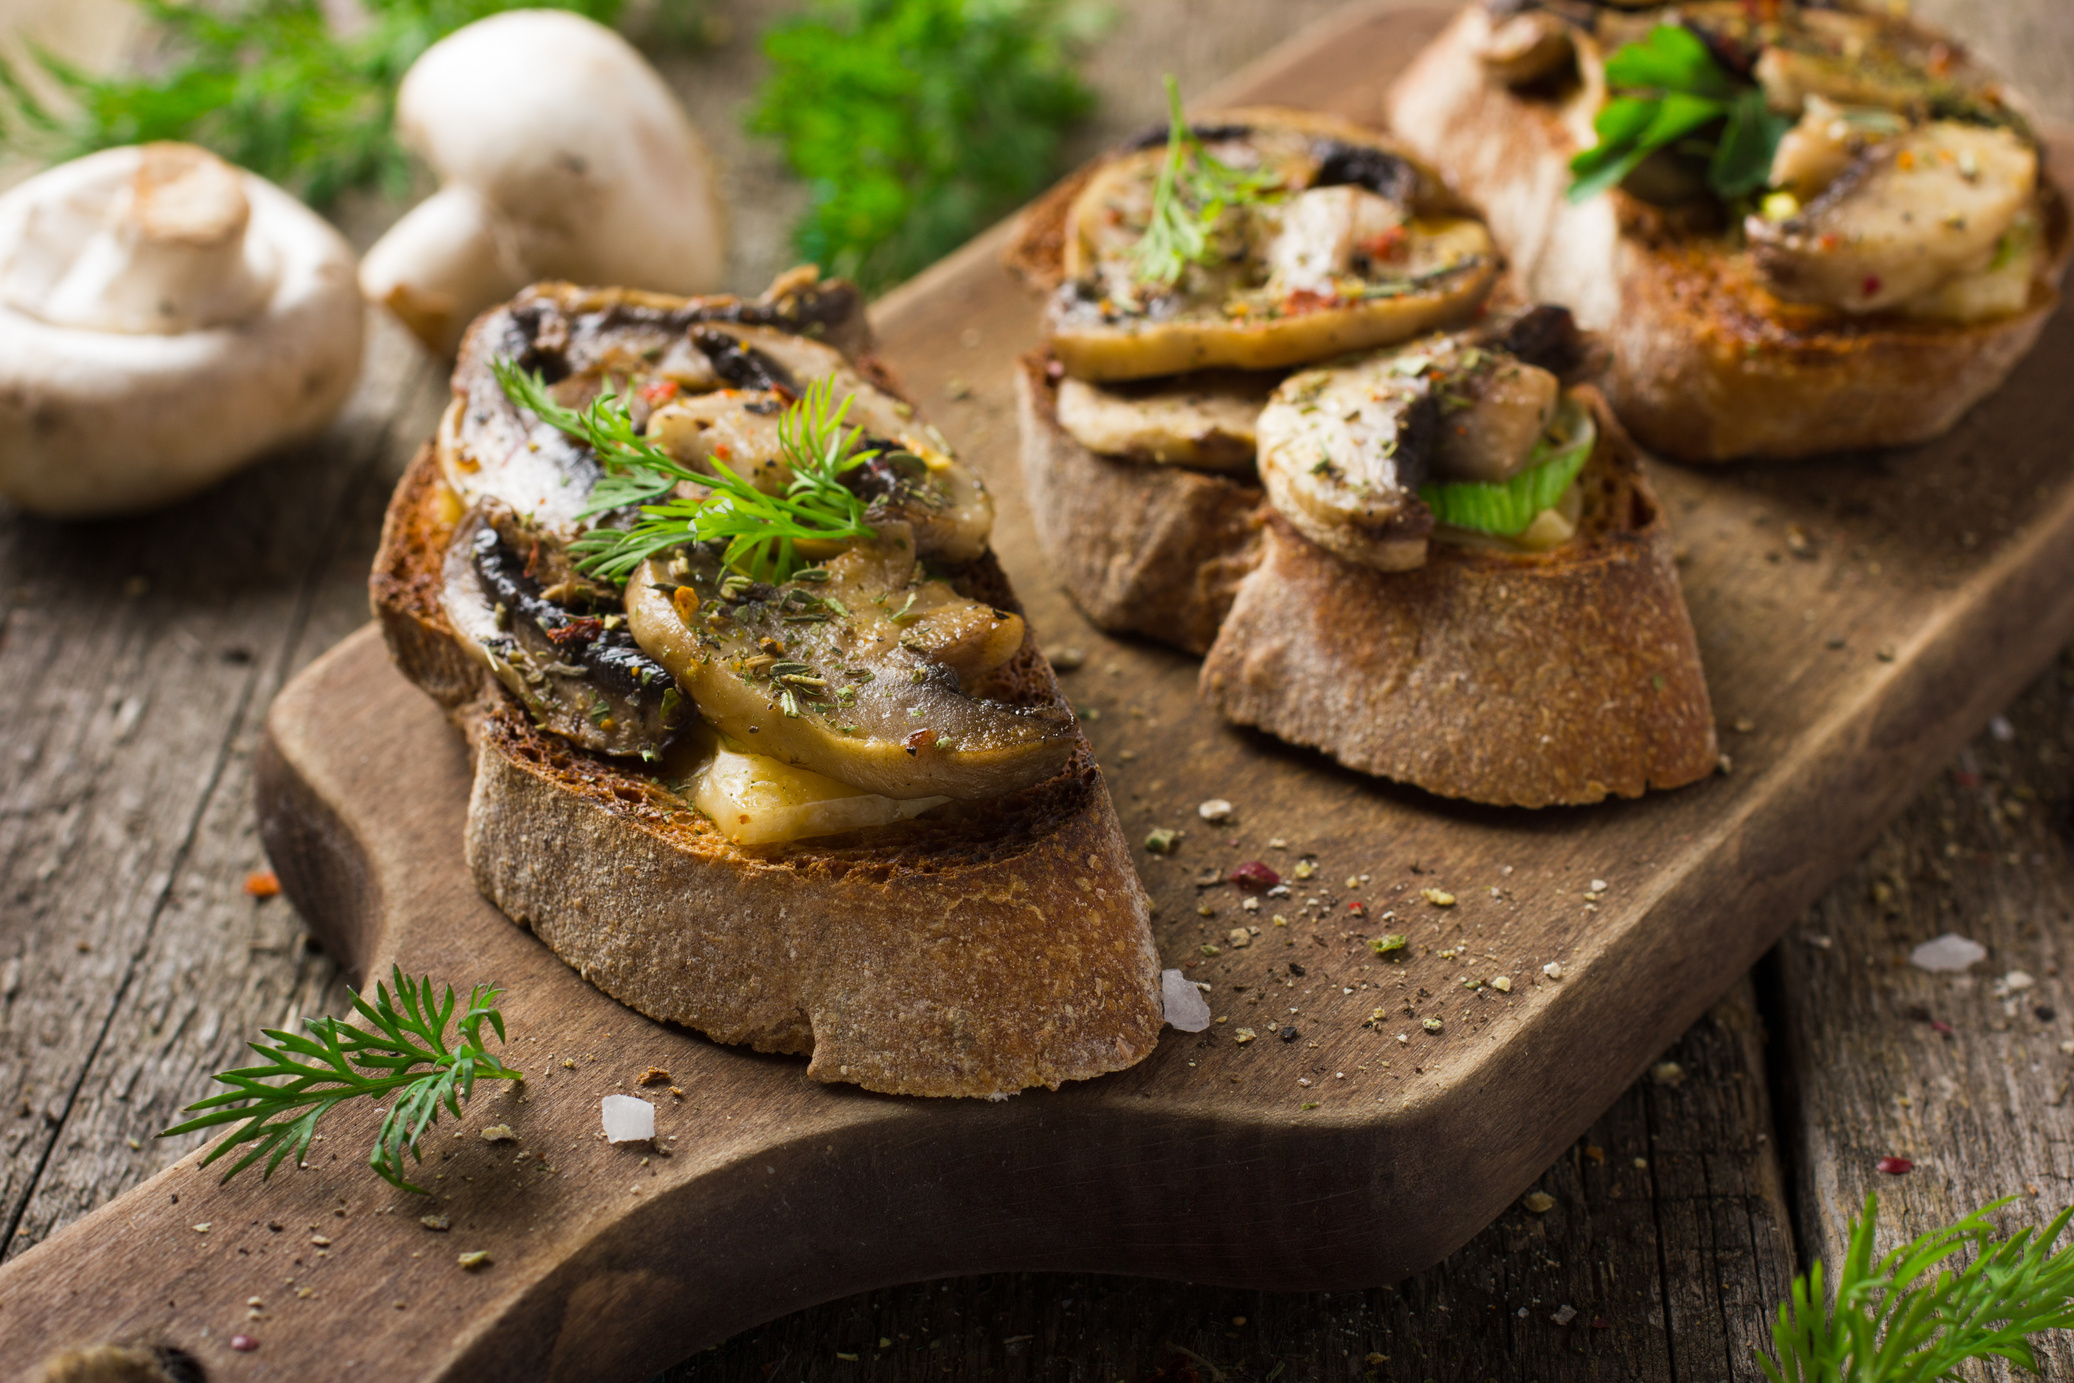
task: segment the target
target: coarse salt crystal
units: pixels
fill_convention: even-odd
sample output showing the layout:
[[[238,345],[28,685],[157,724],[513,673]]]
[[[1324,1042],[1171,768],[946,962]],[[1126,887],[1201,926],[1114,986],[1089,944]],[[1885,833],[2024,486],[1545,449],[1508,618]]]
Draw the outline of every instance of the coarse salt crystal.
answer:
[[[1162,971],[1162,994],[1166,1022],[1178,1030],[1186,1032],[1200,1032],[1210,1026],[1210,1009],[1200,990],[1176,968]]]
[[[1233,805],[1226,799],[1208,799],[1198,805],[1198,815],[1204,820],[1210,822],[1222,822],[1230,818],[1233,812]]]
[[[2013,725],[2005,716],[1995,715],[1988,723],[1988,729],[1995,740],[2006,743],[2015,740],[2015,731]]]
[[[2036,980],[2029,974],[2021,970],[2012,970],[2003,976],[1997,987],[2006,993],[2022,991],[2034,987]]]
[[[1910,953],[1911,964],[1920,969],[1933,972],[1963,972],[1986,957],[1987,949],[1979,942],[1948,932],[1932,940],[1918,945]]]
[[[608,1095],[601,1099],[601,1110],[604,1132],[611,1143],[650,1141],[655,1135],[655,1107],[647,1101],[627,1095]]]
[[[1597,893],[1604,893],[1608,886],[1605,880],[1595,878],[1590,881],[1590,891]]]
[[[1565,1304],[1552,1314],[1551,1321],[1559,1326],[1566,1325],[1577,1316],[1577,1312],[1572,1306]]]
[[[1565,973],[1564,968],[1560,963],[1551,961],[1542,967],[1543,974],[1549,978],[1560,980]]]

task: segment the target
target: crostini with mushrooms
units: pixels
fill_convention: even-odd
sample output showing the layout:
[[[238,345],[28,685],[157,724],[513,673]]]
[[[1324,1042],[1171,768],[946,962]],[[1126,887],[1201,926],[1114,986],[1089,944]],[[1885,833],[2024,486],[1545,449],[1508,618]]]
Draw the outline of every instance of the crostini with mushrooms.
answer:
[[[609,994],[644,1013],[766,1051],[810,1054],[809,1076],[893,1093],[979,1096],[1084,1078],[1130,1065],[1152,1049],[1163,1015],[1148,909],[1099,771],[988,547],[993,500],[869,353],[859,294],[807,272],[786,276],[762,299],[691,298],[540,284],[478,320],[463,343],[447,415],[393,497],[371,591],[397,664],[459,721],[476,756],[467,856],[484,894]]]
[[[1019,381],[1024,472],[1039,533],[1069,591],[1096,624],[1205,654],[1200,694],[1230,719],[1325,752],[1350,767],[1458,798],[1524,807],[1584,803],[1692,782],[1718,764],[1707,693],[1661,515],[1626,436],[1590,381],[1604,355],[1561,306],[1489,309],[1495,258],[1480,223],[1451,207],[1445,236],[1492,272],[1453,281],[1445,308],[1388,320],[1360,315],[1390,279],[1403,238],[1324,235],[1301,250],[1288,243],[1322,166],[1356,164],[1387,211],[1362,206],[1349,224],[1433,225],[1419,203],[1441,180],[1384,138],[1332,120],[1275,111],[1227,112],[1186,125],[1177,110],[1157,168],[1132,148],[1074,179],[1028,214],[1008,261],[1050,296],[1048,347],[1026,358]],[[1312,289],[1376,339],[1302,333],[1310,299],[1284,317],[1231,313],[1272,345],[1240,358],[1209,356],[1199,370],[1120,380],[1071,341],[1088,298],[1086,265],[1067,251],[1084,225],[1107,226],[1110,304],[1135,291],[1149,332],[1185,315],[1159,308],[1161,286],[1232,275],[1237,303],[1301,261],[1320,273]],[[1204,159],[1234,170],[1298,167],[1298,176],[1254,186],[1250,229],[1229,225],[1235,199],[1185,187]],[[1152,212],[1107,215],[1130,168],[1155,181]],[[1238,269],[1220,245],[1281,245]],[[1187,247],[1182,271],[1143,245],[1153,238]],[[1430,293],[1436,281],[1398,282],[1405,298]]]
[[[1939,435],[2009,375],[2054,308],[2070,244],[2068,211],[2047,170],[2044,148],[2012,97],[1956,43],[1879,5],[1703,0],[1670,8],[1490,0],[1467,7],[1396,83],[1386,103],[1393,128],[1409,147],[1450,169],[1456,188],[1484,210],[1492,235],[1530,296],[1568,305],[1613,351],[1606,390],[1624,422],[1648,448],[1679,460],[1790,459],[1841,449],[1916,443]]]

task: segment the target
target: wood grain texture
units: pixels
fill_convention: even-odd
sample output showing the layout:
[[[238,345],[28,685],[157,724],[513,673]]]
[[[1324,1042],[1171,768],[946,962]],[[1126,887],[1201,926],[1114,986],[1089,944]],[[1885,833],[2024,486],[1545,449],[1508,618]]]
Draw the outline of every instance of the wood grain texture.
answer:
[[[246,805],[250,743],[270,689],[364,618],[363,583],[387,482],[431,421],[423,393],[412,404],[401,387],[418,361],[394,335],[384,343],[353,419],[312,453],[284,459],[159,522],[58,531],[11,515],[0,520],[0,601],[8,612],[0,657],[19,691],[0,711],[8,730],[0,834],[7,877],[0,907],[0,1089],[0,1173],[9,1178],[0,1211],[14,1253],[146,1176],[165,1155],[148,1134],[200,1090],[201,1074],[234,1058],[241,1036],[300,1012],[340,1009],[329,963],[289,945],[297,930],[281,901],[255,905],[237,889],[243,871],[260,863]],[[1734,1232],[1712,1238],[1591,1235],[1587,1216],[1532,1219],[1515,1211],[1444,1265],[1402,1287],[1387,1314],[1370,1311],[1365,1296],[1256,1292],[1101,1277],[997,1277],[887,1289],[804,1311],[696,1359],[672,1377],[764,1379],[769,1364],[817,1377],[855,1377],[858,1366],[834,1359],[831,1344],[849,1351],[865,1322],[897,1323],[918,1342],[912,1323],[946,1324],[948,1300],[962,1310],[969,1334],[956,1345],[866,1360],[869,1378],[978,1378],[996,1369],[1006,1376],[1137,1377],[1171,1358],[1165,1342],[1225,1344],[1231,1314],[1245,1314],[1288,1362],[1281,1379],[1346,1374],[1342,1352],[1362,1343],[1393,1356],[1378,1377],[1705,1378],[1714,1355],[1686,1355],[1675,1331],[1664,1347],[1591,1354],[1600,1334],[1579,1333],[1594,1307],[1570,1327],[1496,1333],[1488,1309],[1571,1300],[1569,1282],[1526,1249],[1504,1252],[1506,1225],[1543,1226],[1534,1248],[1566,1266],[1637,1281],[1735,1324],[1740,1303],[1776,1298],[1783,1239],[1773,1233],[1770,1257],[1740,1253]],[[1133,4],[1094,64],[1108,113],[1094,141],[1156,113],[1156,94],[1144,74],[1173,66],[1191,92],[1288,20],[1244,3]],[[2051,0],[1921,0],[1918,12],[1968,35],[2062,119],[2074,115],[2074,22]],[[2065,838],[2066,758],[2031,771],[2039,799],[2028,822],[2042,848],[1981,872],[2013,908],[2003,925],[2040,930],[2027,944],[2047,947],[2070,935],[2064,914],[2038,902],[2074,894],[2074,873],[2051,843]],[[1822,564],[1850,553],[1817,530],[1795,536],[1779,515],[1750,529],[1766,540],[1746,555],[1757,581],[1746,603],[1776,622],[1749,637],[1795,638],[1807,604],[1800,589],[1873,578],[1863,557],[1838,570]],[[1975,1204],[2036,1173],[2054,1143],[2025,1138],[2006,1156],[1975,1125],[1920,1126],[1913,1146],[1939,1162],[1937,1186],[1955,1207]],[[1880,845],[1949,868],[1942,817],[1964,815],[1926,800],[1897,823]],[[238,718],[214,703],[240,686],[196,658],[181,631],[251,651],[261,671]],[[1823,899],[1823,935],[1884,926],[1863,877],[1849,877]],[[1146,743],[1097,659],[1080,685],[1108,706],[1109,766]],[[324,460],[389,437],[366,493],[341,508]],[[2029,695],[2040,740],[2074,746],[2065,688],[2047,681]],[[1893,1014],[1864,1003],[1835,1013],[1822,1035],[1877,1048]],[[1704,1146],[1750,1145],[1763,1127],[1690,1125],[1691,1109],[1664,1105],[1657,1129],[1688,1132]],[[983,398],[969,408],[937,403],[968,439],[1013,425]],[[1724,725],[1749,720],[1755,728],[1726,736],[1740,773],[1747,765],[1744,747],[1779,733],[1773,720],[1723,704]],[[1854,970],[1815,971],[1791,999],[1794,1011],[1831,1006],[1831,986],[1855,982]],[[1776,1112],[1788,1136],[1807,1112],[1851,1128],[1843,1105],[1803,1103],[1789,1095]],[[1861,1106],[1892,1116],[1891,1089],[1870,1069],[1847,1073]],[[248,516],[285,526],[271,544],[210,519],[226,502]],[[1633,1090],[1586,1137],[1615,1152],[1607,1124],[1665,1094],[1646,1084]],[[151,968],[109,963],[108,936],[133,938],[148,929]],[[698,63],[682,65],[723,122],[735,87],[701,77]],[[1993,530],[1973,525],[1991,502],[1958,517],[1939,541],[1990,542]],[[745,37],[728,60],[729,81],[765,6],[727,3]],[[1960,1024],[1949,1049],[1971,1067],[1975,1045],[2004,1037]],[[266,609],[291,597],[309,602],[302,623],[269,624]],[[1972,897],[1953,892],[1921,926],[1967,917]],[[1688,1048],[1670,1054],[1688,1070],[1681,1100],[1711,1081]],[[319,562],[306,549],[317,539],[298,515],[322,515],[332,556]],[[1261,1378],[1275,1366],[1250,1345],[1213,1356],[1228,1366],[1243,1353]],[[1117,794],[1138,793],[1133,814],[1154,806],[1150,774],[1142,772]],[[120,884],[146,855],[162,876],[126,893]],[[1049,641],[1102,649],[1067,618]],[[153,578],[149,595],[121,599],[124,578],[141,569]],[[1791,1027],[1775,985],[1765,992],[1774,1026]],[[1627,1202],[1638,1225],[1659,1219],[1654,1200]],[[258,551],[277,554],[233,579],[220,575]],[[1921,525],[1897,533],[1889,551],[1909,555]],[[208,791],[191,777],[220,756],[223,766]],[[1980,760],[2011,751],[1984,735],[1973,746]],[[1964,473],[1942,477],[1943,493],[1965,495]],[[1805,642],[1809,662],[1836,657],[1817,640]],[[230,589],[244,602],[218,614],[213,605]],[[1703,1216],[1666,1215],[1665,1226],[1698,1225]],[[1435,1366],[1406,1364],[1414,1341]],[[1887,1191],[1914,1194],[1919,1183],[1882,1181]],[[104,1023],[78,1020],[81,1006],[109,1015]],[[1003,1350],[989,1354],[980,1338],[989,1327]],[[2050,1074],[2055,1058],[2031,1043],[2040,1065]],[[1810,1188],[1797,1186],[1804,1211],[1818,1203]],[[1903,475],[1934,501],[1937,485]],[[761,271],[746,272],[738,287],[758,287]],[[35,1190],[62,1176],[63,1195]],[[1016,572],[1027,590],[1038,584],[1035,571]],[[1648,1132],[1647,1115],[1633,1112],[1630,1126]],[[98,949],[85,955],[70,949],[82,938]],[[1817,551],[1823,561],[1802,564],[1798,551]],[[1977,465],[1994,466],[1997,454],[1979,451]],[[1823,1241],[1803,1239],[1803,1253],[1821,1251]],[[129,792],[127,815],[114,809],[121,792]],[[1739,1121],[1758,1116],[1723,1105]],[[2015,743],[2028,755],[2030,728]],[[120,706],[134,700],[125,729]],[[2044,983],[2046,971],[2019,958]]]

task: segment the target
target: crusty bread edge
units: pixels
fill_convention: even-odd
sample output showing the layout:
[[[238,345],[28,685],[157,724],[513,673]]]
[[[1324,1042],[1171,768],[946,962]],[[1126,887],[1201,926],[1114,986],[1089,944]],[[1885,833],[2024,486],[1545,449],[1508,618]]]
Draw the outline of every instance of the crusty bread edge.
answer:
[[[1687,784],[1714,772],[1719,760],[1712,709],[1665,522],[1630,442],[1595,387],[1578,388],[1597,420],[1600,440],[1578,483],[1587,491],[1579,538],[1549,553],[1529,555],[1435,543],[1423,567],[1389,574],[1344,561],[1310,543],[1276,515],[1265,526],[1259,562],[1241,586],[1199,675],[1202,697],[1224,715],[1293,743],[1319,749],[1348,767],[1442,795],[1502,806],[1578,805]]]
[[[636,769],[586,755],[532,726],[513,700],[457,644],[439,603],[439,563],[461,508],[429,447],[422,449],[393,494],[369,590],[396,665],[445,707],[468,739],[476,762],[465,846],[470,868],[484,895],[612,997],[643,1013],[767,1051],[810,1052],[809,1076],[899,1095],[980,1096],[1092,1077],[1135,1064],[1155,1047],[1164,1018],[1149,907],[1101,776],[1084,749],[1051,790],[1073,809],[1009,822],[1005,838],[940,848],[924,822],[886,829],[876,848],[854,836],[761,851],[736,848]]]
[[[1254,563],[1263,499],[1261,487],[1226,476],[1096,455],[1067,434],[1056,419],[1056,387],[1043,352],[1032,352],[1019,361],[1016,377],[1022,470],[1035,527],[1056,578],[1090,621],[1106,631],[1145,635],[1199,656],[1210,648],[1242,578]]]

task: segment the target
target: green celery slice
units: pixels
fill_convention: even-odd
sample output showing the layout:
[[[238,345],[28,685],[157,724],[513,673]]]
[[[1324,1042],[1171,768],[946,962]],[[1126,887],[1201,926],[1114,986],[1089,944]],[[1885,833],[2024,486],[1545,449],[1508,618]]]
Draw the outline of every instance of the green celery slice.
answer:
[[[1596,442],[1596,426],[1588,409],[1572,395],[1564,394],[1551,427],[1536,444],[1527,467],[1508,481],[1427,483],[1417,489],[1439,524],[1510,538],[1525,530],[1539,513],[1555,506],[1589,459]]]

